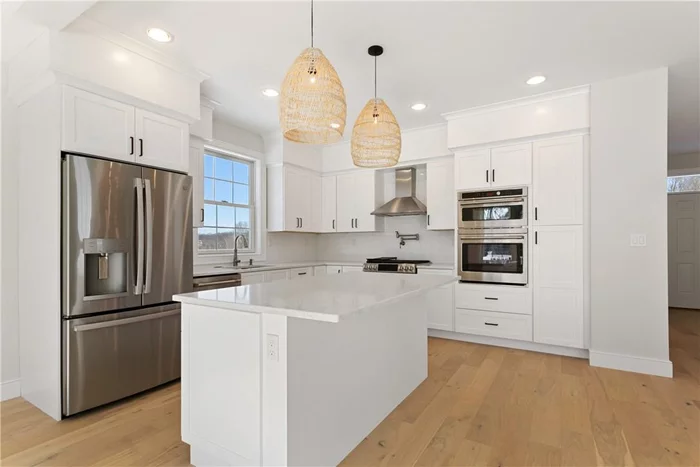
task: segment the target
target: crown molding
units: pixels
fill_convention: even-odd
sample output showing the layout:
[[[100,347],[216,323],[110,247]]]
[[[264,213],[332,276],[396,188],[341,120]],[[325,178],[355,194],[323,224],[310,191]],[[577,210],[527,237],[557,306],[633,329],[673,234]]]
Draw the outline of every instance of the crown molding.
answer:
[[[440,114],[447,121],[458,119],[467,116],[482,114],[512,108],[533,104],[584,94],[590,94],[590,85],[586,85],[545,93],[539,94],[522,98],[514,99],[497,103],[480,106],[458,111],[451,112]]]

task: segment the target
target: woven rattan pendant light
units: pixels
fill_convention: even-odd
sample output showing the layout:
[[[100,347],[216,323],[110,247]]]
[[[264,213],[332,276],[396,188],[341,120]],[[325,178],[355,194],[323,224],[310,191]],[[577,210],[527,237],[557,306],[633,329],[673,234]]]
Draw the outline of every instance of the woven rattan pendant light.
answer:
[[[296,59],[287,73],[281,86],[279,109],[280,125],[284,138],[291,141],[310,144],[324,144],[336,142],[341,139],[345,128],[347,111],[344,88],[334,68],[321,51],[313,46],[313,0],[311,0],[311,47],[304,50]]]
[[[374,57],[374,69],[375,97],[369,100],[359,115],[354,125],[351,140],[351,153],[354,165],[360,167],[377,168],[392,167],[398,163],[401,151],[401,135],[400,128],[393,113],[382,99],[377,98],[377,69],[376,58],[383,53],[383,47],[374,44],[368,50],[369,55]]]

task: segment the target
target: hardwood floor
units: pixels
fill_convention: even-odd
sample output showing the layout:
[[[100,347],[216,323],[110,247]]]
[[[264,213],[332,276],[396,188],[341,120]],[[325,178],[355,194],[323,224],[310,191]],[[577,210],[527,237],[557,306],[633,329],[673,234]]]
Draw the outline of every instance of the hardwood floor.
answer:
[[[674,380],[589,367],[585,360],[430,338],[429,349],[429,377],[343,461],[344,466],[424,466],[441,465],[546,466],[550,465],[583,466],[603,465],[618,466],[696,466],[700,465],[700,311],[672,309],[670,313],[671,358],[674,364]],[[0,463],[5,466],[44,465],[78,466],[95,465],[189,465],[189,448],[180,441],[179,383],[57,423],[21,399],[0,403]]]

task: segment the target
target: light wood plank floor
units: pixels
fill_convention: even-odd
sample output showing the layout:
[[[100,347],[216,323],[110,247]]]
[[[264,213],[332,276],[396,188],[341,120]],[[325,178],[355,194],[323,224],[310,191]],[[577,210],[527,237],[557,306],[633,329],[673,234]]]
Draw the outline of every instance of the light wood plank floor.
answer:
[[[369,466],[490,465],[497,466],[600,465],[621,466],[700,465],[700,311],[670,310],[672,358],[676,377],[670,379],[592,368],[582,360],[430,338],[429,378],[375,429],[342,463],[346,466]],[[21,399],[0,403],[1,443],[0,461],[5,466],[44,465],[78,466],[95,465],[189,465],[189,448],[179,441],[179,384],[172,385],[57,423]]]

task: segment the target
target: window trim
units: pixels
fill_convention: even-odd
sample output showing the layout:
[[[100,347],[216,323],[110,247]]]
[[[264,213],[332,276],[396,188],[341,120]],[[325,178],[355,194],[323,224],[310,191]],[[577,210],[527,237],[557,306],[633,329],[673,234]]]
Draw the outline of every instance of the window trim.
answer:
[[[214,146],[205,144],[202,156],[201,184],[202,206],[209,205],[246,208],[251,212],[249,217],[250,225],[249,229],[250,233],[249,247],[244,249],[239,248],[237,253],[245,255],[256,255],[259,251],[258,242],[260,237],[257,231],[258,224],[257,219],[258,214],[257,197],[257,164],[260,163],[256,159],[237,152],[230,151]],[[206,177],[204,171],[204,158],[207,154],[236,162],[247,164],[249,168],[248,179],[248,194],[249,204],[245,205],[241,204],[207,200],[204,196],[204,183],[205,179],[224,181],[234,184],[237,182],[230,180],[226,180],[213,177]],[[223,255],[233,255],[234,249],[228,249],[203,250],[198,247],[200,242],[196,241],[197,247],[196,252],[197,256],[204,257]],[[196,230],[203,228],[210,228],[219,229],[218,225],[214,227],[203,225]]]

